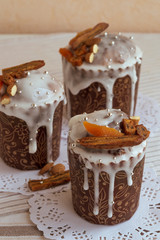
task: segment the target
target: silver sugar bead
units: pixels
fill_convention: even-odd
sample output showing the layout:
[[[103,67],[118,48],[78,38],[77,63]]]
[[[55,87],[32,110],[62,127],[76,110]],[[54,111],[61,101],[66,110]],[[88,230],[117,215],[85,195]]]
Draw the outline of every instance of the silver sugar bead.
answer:
[[[33,141],[33,138],[28,139],[31,141]]]
[[[30,72],[27,72],[27,75],[30,76]]]
[[[115,45],[115,42],[113,41],[112,40],[111,45]]]
[[[44,74],[48,74],[49,72],[48,71],[44,71]]]
[[[41,77],[42,80],[44,80],[44,77]]]
[[[111,115],[112,117],[112,113],[108,113],[109,118]]]
[[[105,32],[104,35],[107,36],[108,34],[109,33]]]
[[[16,80],[16,84],[17,83],[20,81]]]
[[[56,89],[52,91],[55,93],[58,91]]]
[[[37,94],[40,94],[40,91],[37,91]]]
[[[34,104],[31,104],[32,109],[33,108],[36,108],[37,106],[37,105],[33,103]]]
[[[133,40],[133,36],[130,36],[130,39]]]
[[[74,148],[76,147],[76,143],[72,143],[71,147],[72,145],[72,148]]]
[[[116,34],[115,39],[118,39],[118,36]]]
[[[111,65],[108,65],[108,69],[111,69]]]
[[[49,95],[49,92],[46,92],[46,95]]]
[[[88,117],[84,117],[84,119],[82,120],[87,121],[88,119]]]

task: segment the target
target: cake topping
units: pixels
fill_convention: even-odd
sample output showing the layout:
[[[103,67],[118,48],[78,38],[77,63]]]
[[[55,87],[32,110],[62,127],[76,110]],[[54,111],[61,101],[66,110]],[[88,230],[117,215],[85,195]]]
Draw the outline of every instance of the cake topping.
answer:
[[[89,133],[94,136],[102,136],[113,137],[122,136],[125,135],[114,128],[110,128],[105,126],[101,126],[99,125],[90,123],[86,121],[83,122],[83,123],[88,133]]]
[[[111,67],[110,62],[118,64],[124,64],[128,59],[136,57],[136,52],[138,48],[137,48],[133,42],[133,37],[126,37],[119,34],[118,35],[114,34],[107,34],[105,31],[105,34],[101,34],[109,25],[106,23],[98,23],[95,27],[87,29],[83,31],[78,33],[74,38],[70,40],[68,48],[60,48],[59,52],[60,52],[63,57],[74,66],[79,66],[83,64],[83,62],[92,63],[95,65],[102,65],[109,68],[113,68]],[[89,57],[89,52],[91,56],[91,61]],[[86,56],[87,53],[87,58]]]
[[[88,63],[92,63],[94,59],[94,53],[95,55],[98,51],[98,44],[100,43],[101,39],[102,38],[96,37],[96,36],[103,32],[109,25],[106,23],[100,23],[95,26],[95,27],[87,29],[83,31],[78,33],[74,38],[70,40],[69,45],[69,49],[65,48],[60,48],[59,52],[60,52],[62,56],[66,58],[73,66],[78,66],[82,65],[83,61],[85,61]]]
[[[133,118],[131,119],[123,119],[121,124],[120,122],[120,127],[122,124],[122,129],[121,129],[124,133],[124,134],[113,128],[110,128],[105,126],[101,126],[84,121],[83,123],[86,129],[89,134],[93,135],[94,136],[84,137],[82,138],[77,140],[78,143],[83,146],[88,148],[103,149],[115,149],[123,147],[128,147],[138,145],[148,138],[150,133],[141,123],[141,125],[137,125],[137,118],[139,119],[139,117],[131,117]]]
[[[76,141],[79,143],[83,146],[88,148],[101,149],[117,149],[123,147],[128,147],[138,145],[143,141],[143,138],[141,136],[137,135],[123,135],[125,136],[117,137],[102,137],[104,136],[96,137],[85,137]]]
[[[8,68],[2,69],[2,75],[0,75],[0,82],[4,84],[6,87],[6,89],[5,94],[2,95],[1,102],[2,105],[5,105],[10,103],[10,97],[8,96],[15,96],[15,95],[17,92],[17,87],[16,83],[18,83],[16,79],[21,79],[26,77],[30,75],[30,72],[27,73],[27,71],[34,70],[38,69],[45,65],[45,62],[42,60],[36,60],[38,61],[33,61],[16,66]],[[21,90],[19,90],[18,93],[21,93]]]

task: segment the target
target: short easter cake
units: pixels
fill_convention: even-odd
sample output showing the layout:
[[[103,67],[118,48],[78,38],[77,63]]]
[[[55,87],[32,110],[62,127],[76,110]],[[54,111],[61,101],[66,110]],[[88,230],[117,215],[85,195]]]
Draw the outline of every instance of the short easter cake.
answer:
[[[118,109],[107,109],[105,110],[101,110],[88,114],[84,113],[71,118],[69,124],[68,151],[71,181],[72,196],[73,206],[76,212],[83,218],[92,223],[98,224],[111,225],[118,224],[131,218],[137,209],[139,201],[143,172],[144,161],[145,157],[146,141],[149,135],[149,131],[141,124],[139,124],[139,117],[128,117],[125,113]]]
[[[106,23],[98,23],[95,27],[87,29],[79,33],[71,40],[66,48],[62,48],[58,51],[62,54],[62,59],[64,82],[67,101],[67,106],[68,118],[78,114],[86,113],[90,113],[94,111],[109,108],[113,108],[120,109],[132,117],[134,115],[137,99],[138,87],[140,74],[140,70],[142,58],[142,52],[138,46],[133,42],[132,37],[127,37],[120,34],[106,33],[108,32],[103,33],[109,25]]]

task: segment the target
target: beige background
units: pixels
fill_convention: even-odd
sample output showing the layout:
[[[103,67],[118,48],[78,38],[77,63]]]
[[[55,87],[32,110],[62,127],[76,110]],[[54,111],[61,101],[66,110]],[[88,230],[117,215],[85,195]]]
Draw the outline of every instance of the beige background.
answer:
[[[110,23],[109,31],[136,32],[160,32],[160,0],[0,0],[0,33],[42,33],[65,32],[78,31],[94,25],[99,22],[104,21]]]

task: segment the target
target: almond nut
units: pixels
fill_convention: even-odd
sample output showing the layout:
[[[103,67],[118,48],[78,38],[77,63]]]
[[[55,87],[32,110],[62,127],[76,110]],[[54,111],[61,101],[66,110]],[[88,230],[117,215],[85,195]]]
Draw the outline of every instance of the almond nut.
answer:
[[[11,96],[15,96],[16,92],[17,92],[17,88],[16,84],[10,84],[7,88],[7,93]]]
[[[4,95],[3,95],[1,99],[1,103],[2,105],[6,105],[10,103],[10,97],[6,94]]]
[[[63,173],[65,170],[65,166],[64,165],[60,163],[61,164],[57,164],[52,167],[50,171],[50,175],[59,174]]]

